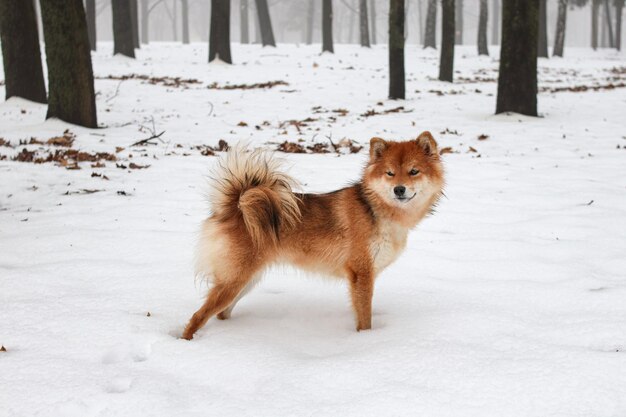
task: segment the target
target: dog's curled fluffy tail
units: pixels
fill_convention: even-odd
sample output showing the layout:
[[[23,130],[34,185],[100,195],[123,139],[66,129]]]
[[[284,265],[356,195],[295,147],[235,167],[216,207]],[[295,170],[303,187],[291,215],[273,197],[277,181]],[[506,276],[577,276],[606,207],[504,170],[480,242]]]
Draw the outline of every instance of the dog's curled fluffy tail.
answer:
[[[253,243],[257,247],[270,243],[275,245],[279,240],[281,228],[291,228],[300,221],[301,215],[297,197],[292,190],[298,183],[280,169],[281,162],[270,153],[259,150],[251,151],[245,147],[234,147],[219,161],[211,176],[212,181],[209,199],[214,218],[222,222],[242,221]]]

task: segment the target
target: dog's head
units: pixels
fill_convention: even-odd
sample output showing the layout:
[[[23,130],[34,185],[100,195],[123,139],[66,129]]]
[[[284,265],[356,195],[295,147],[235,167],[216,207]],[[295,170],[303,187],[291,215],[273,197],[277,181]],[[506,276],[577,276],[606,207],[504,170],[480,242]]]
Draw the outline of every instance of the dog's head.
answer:
[[[404,209],[409,209],[419,204],[424,200],[441,193],[444,184],[443,169],[436,142],[430,132],[425,131],[417,139],[404,142],[387,141],[376,137],[370,140],[370,158],[365,173],[365,181],[369,189],[373,190],[383,201],[392,206]]]

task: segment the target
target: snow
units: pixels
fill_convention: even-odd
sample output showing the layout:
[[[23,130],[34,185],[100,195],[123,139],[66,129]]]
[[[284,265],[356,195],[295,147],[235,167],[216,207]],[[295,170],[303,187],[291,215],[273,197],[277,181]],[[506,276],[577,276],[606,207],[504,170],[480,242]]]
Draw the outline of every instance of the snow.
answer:
[[[100,130],[88,130],[45,118],[46,107],[15,98],[0,104],[0,136],[15,145],[21,139],[58,137],[67,127],[77,135],[74,148],[90,152],[114,152],[119,145],[118,164],[150,164],[146,170],[120,169],[108,161],[105,168],[66,169],[52,165],[0,161],[0,345],[0,416],[261,416],[306,415],[372,416],[391,415],[462,416],[626,416],[626,149],[625,89],[539,95],[540,118],[494,114],[496,82],[446,84],[436,81],[438,52],[407,47],[407,101],[387,101],[386,49],[336,45],[336,54],[319,56],[319,46],[280,45],[275,49],[233,45],[234,66],[207,64],[207,45],[153,44],[138,51],[136,61],[111,57],[112,46],[103,42],[94,57]],[[199,307],[207,288],[192,277],[192,252],[200,222],[206,215],[204,177],[216,158],[203,156],[191,146],[244,141],[273,150],[280,141],[304,139],[307,144],[350,138],[366,146],[370,137],[411,138],[423,130],[431,130],[441,145],[459,153],[444,154],[447,172],[446,196],[435,213],[410,234],[406,252],[378,278],[374,299],[373,330],[356,333],[345,284],[312,278],[289,268],[278,268],[237,305],[229,321],[210,320],[191,343],[178,338],[191,314]],[[625,67],[625,53],[569,48],[564,59],[540,60],[540,87],[607,84],[613,67]],[[330,191],[358,178],[367,153],[353,154],[282,154],[306,191]],[[497,77],[497,59],[476,56],[475,47],[457,48],[455,77]],[[140,80],[109,80],[101,77],[134,74],[199,79],[187,88],[157,86]],[[215,90],[206,86],[277,81],[290,83],[265,90]],[[130,144],[150,135],[165,131],[158,145],[130,148]],[[370,108],[379,111],[402,106],[410,112],[361,117]],[[311,112],[314,107],[350,110],[346,116]],[[281,122],[321,116],[306,127]],[[25,146],[0,147],[0,155],[13,156]]]

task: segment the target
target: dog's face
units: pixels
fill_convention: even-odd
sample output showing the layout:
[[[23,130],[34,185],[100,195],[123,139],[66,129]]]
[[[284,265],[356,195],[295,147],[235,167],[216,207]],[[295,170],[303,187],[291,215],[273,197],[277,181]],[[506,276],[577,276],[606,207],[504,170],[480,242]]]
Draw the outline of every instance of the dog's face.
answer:
[[[443,185],[443,168],[440,160],[436,142],[429,132],[423,132],[417,139],[404,142],[398,142],[386,141],[380,138],[372,138],[370,142],[370,159],[366,169],[365,178],[368,187],[376,193],[383,201],[392,206],[404,209],[410,209],[421,203],[424,199],[441,192]]]

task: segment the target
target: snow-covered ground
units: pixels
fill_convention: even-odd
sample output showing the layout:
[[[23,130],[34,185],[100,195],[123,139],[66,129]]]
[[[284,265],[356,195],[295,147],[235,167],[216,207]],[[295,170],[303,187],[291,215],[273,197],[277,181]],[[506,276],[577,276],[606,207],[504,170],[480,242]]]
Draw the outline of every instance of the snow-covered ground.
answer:
[[[386,49],[337,45],[335,55],[318,55],[319,46],[281,45],[275,49],[234,45],[235,66],[206,63],[207,45],[154,44],[140,50],[136,61],[111,56],[111,44],[101,44],[94,61],[100,130],[88,130],[53,120],[44,122],[46,107],[17,99],[0,103],[0,137],[9,142],[0,152],[0,238],[0,345],[0,416],[506,416],[624,417],[626,406],[626,88],[581,92],[543,92],[539,97],[540,118],[494,114],[498,60],[476,56],[474,47],[457,48],[455,77],[461,82],[450,85],[436,81],[438,52],[407,47],[407,101],[387,101]],[[437,212],[411,234],[405,254],[379,277],[374,299],[373,331],[356,333],[346,287],[333,281],[313,279],[288,268],[277,268],[237,306],[230,321],[211,320],[191,342],[178,339],[187,320],[200,305],[207,288],[192,279],[191,258],[198,225],[207,214],[203,179],[215,158],[200,153],[224,138],[230,145],[243,140],[274,150],[281,142],[338,143],[345,137],[366,146],[370,137],[411,138],[423,130],[431,130],[446,152],[447,190]],[[540,60],[540,89],[626,83],[625,53],[569,49],[565,59]],[[358,178],[367,149],[355,154],[282,154],[306,191],[330,191]],[[118,160],[92,169],[93,162],[80,162],[80,170],[9,160],[25,148],[43,155],[53,145],[18,145],[20,140],[45,141],[69,128],[76,136],[74,150],[114,153]],[[161,81],[108,79],[130,74],[199,80],[168,88]],[[212,85],[261,83],[280,80],[288,84],[266,89],[208,89]],[[133,143],[164,131],[156,145],[129,147]],[[362,116],[370,110],[381,111],[405,107],[383,115]]]

